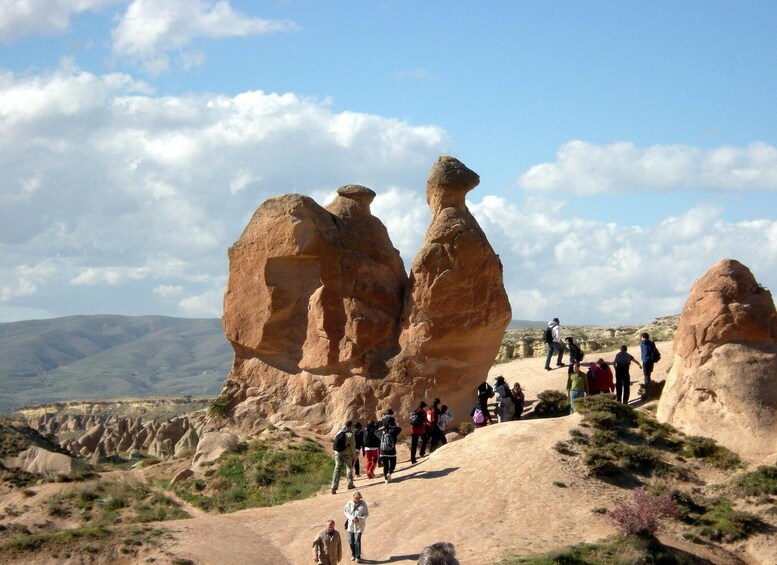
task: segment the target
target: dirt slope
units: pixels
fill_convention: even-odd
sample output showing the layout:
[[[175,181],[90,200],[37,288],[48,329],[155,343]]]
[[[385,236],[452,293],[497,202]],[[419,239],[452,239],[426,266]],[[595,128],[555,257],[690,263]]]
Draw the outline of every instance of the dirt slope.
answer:
[[[358,478],[356,484],[369,505],[370,514],[363,540],[363,557],[367,563],[415,563],[424,546],[437,541],[452,541],[463,564],[493,563],[509,552],[532,554],[583,541],[594,541],[615,532],[609,521],[591,509],[609,506],[625,494],[620,489],[582,478],[582,468],[565,464],[552,445],[567,438],[569,432],[580,420],[575,416],[561,419],[519,421],[487,427],[442,448],[412,467],[406,454],[400,454],[395,478],[389,486],[377,479]],[[204,517],[167,524],[176,532],[175,537],[158,555],[171,555],[201,563],[297,564],[312,562],[311,540],[329,518],[335,519],[341,530],[344,505],[353,493],[345,490],[343,481],[339,494],[323,493],[313,498],[273,508],[252,509],[228,515]],[[493,367],[491,377],[502,373],[511,384],[517,379],[525,388],[527,400],[534,400],[538,392],[552,388],[565,389],[567,368],[544,371],[544,358],[533,358]],[[671,343],[659,345],[665,360],[657,369],[657,379],[671,358]],[[635,366],[632,372],[632,397],[636,397],[641,373]],[[587,355],[586,363],[595,361],[599,356]],[[601,356],[609,361],[614,356],[612,352]]]

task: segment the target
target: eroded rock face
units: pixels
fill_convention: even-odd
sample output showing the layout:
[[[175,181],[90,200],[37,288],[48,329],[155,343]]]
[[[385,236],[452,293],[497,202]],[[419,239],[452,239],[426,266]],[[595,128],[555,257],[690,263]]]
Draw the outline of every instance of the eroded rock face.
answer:
[[[453,410],[468,411],[475,386],[484,379],[496,355],[511,314],[502,279],[501,264],[465,203],[465,194],[479,183],[479,177],[454,158],[443,157],[433,166],[427,186],[427,200],[434,215],[423,247],[413,264],[410,280],[383,224],[369,210],[376,193],[358,184],[341,187],[335,200],[323,208],[306,196],[288,195],[270,199],[259,207],[238,241],[229,249],[230,273],[224,304],[224,328],[235,351],[234,365],[222,392],[230,398],[231,421],[247,432],[256,432],[269,422],[296,421],[332,430],[348,419],[365,420],[392,406],[403,418],[419,399],[440,396]]]
[[[757,461],[777,455],[777,312],[770,292],[759,285],[747,267],[734,260],[727,259],[719,262],[694,284],[681,316],[674,343],[674,361],[659,403],[657,415],[659,420],[670,423],[686,433],[711,437],[748,460]]]

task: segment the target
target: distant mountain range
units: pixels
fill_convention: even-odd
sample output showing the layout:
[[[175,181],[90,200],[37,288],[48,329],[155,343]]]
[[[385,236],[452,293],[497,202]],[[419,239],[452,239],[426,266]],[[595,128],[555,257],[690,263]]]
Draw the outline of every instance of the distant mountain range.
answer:
[[[167,396],[172,395],[217,396],[231,367],[233,352],[223,333],[220,319],[191,319],[154,316],[133,317],[113,315],[90,315],[26,321],[0,324],[0,413],[9,413],[18,407],[59,401],[101,398]],[[508,328],[537,328],[546,326],[546,322],[513,320]]]
[[[136,396],[199,395],[217,396],[231,367],[233,352],[223,333],[220,319],[189,319],[154,316],[131,317],[112,315],[91,315],[0,324],[0,413],[7,413],[20,406],[64,400]]]

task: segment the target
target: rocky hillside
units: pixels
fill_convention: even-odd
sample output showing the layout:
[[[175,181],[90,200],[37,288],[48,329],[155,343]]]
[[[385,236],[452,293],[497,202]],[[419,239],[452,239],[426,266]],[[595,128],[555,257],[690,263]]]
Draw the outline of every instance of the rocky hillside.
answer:
[[[219,319],[185,319],[154,316],[135,317],[100,315],[67,317],[48,320],[37,320],[0,324],[0,390],[0,413],[7,413],[20,406],[75,399],[175,395],[216,395],[221,388],[232,361],[232,350],[225,338]]]

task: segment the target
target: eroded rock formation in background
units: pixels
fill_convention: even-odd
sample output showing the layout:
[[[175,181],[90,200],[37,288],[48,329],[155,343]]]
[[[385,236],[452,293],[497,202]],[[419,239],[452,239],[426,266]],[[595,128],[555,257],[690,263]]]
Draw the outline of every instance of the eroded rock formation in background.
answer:
[[[748,268],[736,261],[727,259],[719,262],[694,284],[681,316],[674,343],[675,357],[658,408],[657,417],[689,434],[709,436],[749,460],[757,461],[777,454],[777,314],[771,293],[759,285]]]
[[[341,187],[335,200],[323,208],[308,197],[293,194],[272,198],[258,208],[238,241],[229,249],[230,271],[224,306],[223,328],[235,351],[233,366],[222,394],[229,396],[232,421],[246,432],[266,426],[266,419],[304,422],[329,430],[348,418],[366,419],[391,406],[404,416],[418,399],[439,396],[461,413],[469,408],[475,386],[484,379],[497,353],[512,312],[503,287],[501,263],[465,203],[465,194],[479,183],[479,177],[454,158],[442,156],[432,168],[427,186],[427,198],[433,216],[423,247],[413,263],[410,280],[384,226],[369,210],[376,193],[357,184]]]

